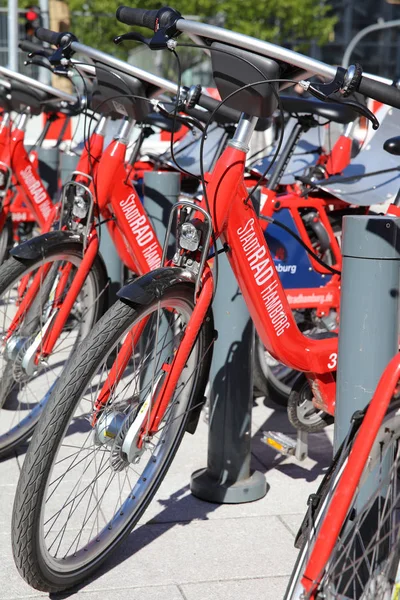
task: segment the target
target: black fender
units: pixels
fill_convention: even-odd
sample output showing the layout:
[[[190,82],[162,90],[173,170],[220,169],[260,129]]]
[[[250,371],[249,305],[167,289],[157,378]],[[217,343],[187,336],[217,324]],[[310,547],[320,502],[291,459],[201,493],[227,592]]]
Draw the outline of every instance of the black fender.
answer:
[[[118,298],[122,301],[128,304],[145,306],[150,304],[162,296],[165,291],[171,287],[179,283],[193,283],[192,277],[188,271],[180,267],[161,267],[133,280],[121,288],[117,294]]]
[[[150,272],[132,281],[123,287],[117,294],[120,300],[132,306],[147,306],[162,296],[164,292],[175,285],[182,283],[192,283],[194,292],[194,283],[191,274],[185,269],[178,267],[161,267]],[[205,393],[206,386],[208,381],[213,351],[213,345],[212,341],[215,337],[214,324],[211,306],[203,325],[206,337],[209,341],[207,345],[209,349],[201,363],[200,368],[198,384],[193,398],[188,420],[186,426],[186,431],[192,434],[196,431],[202,408],[206,400]]]
[[[53,231],[34,237],[27,241],[15,247],[10,251],[10,255],[17,260],[28,265],[48,256],[57,249],[62,250],[74,249],[78,253],[83,253],[83,245],[81,236],[73,232],[69,231],[57,230],[59,231]],[[105,286],[109,278],[104,260],[98,251],[94,261],[101,274],[102,280]],[[102,300],[104,304],[103,311],[107,310],[109,303],[109,299],[108,294],[105,294]]]
[[[80,236],[74,232],[58,230],[59,231],[53,231],[34,237],[27,241],[17,246],[10,251],[10,255],[17,259],[24,261],[35,260],[41,257],[49,251],[61,244],[66,245],[74,245],[82,248],[82,241]]]

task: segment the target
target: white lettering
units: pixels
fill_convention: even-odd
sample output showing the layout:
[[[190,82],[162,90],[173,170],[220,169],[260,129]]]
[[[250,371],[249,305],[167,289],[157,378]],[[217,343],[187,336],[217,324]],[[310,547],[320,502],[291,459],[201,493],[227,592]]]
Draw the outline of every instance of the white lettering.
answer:
[[[288,292],[287,296],[290,305],[295,305],[307,303],[311,305],[322,304],[330,304],[333,300],[333,294],[329,292],[325,294],[321,294],[311,293],[307,295],[300,293],[296,295],[289,294]]]
[[[238,228],[237,233],[250,267],[253,272],[254,279],[257,285],[261,287],[267,283],[274,275],[274,270],[270,260],[267,256],[267,251],[265,245],[258,240],[256,232],[254,229],[254,219],[252,218],[247,222],[245,226]],[[278,291],[278,281],[275,279],[262,290],[261,296],[268,315],[275,332],[278,337],[287,329],[291,326]]]
[[[136,203],[136,199],[134,194],[132,194],[126,199],[119,202],[132,232],[135,236],[137,242],[140,247],[144,247],[143,254],[150,268],[153,269],[160,266],[161,258],[161,251],[157,241],[154,241],[154,235],[149,224],[146,216],[140,210]]]
[[[293,274],[295,274],[297,269],[297,265],[283,265],[279,263],[275,265],[278,272],[282,272]]]
[[[52,205],[49,199],[46,191],[39,180],[36,179],[31,166],[29,165],[24,169],[19,172],[29,190],[29,194],[33,197],[34,202],[39,205],[40,203],[40,210],[46,219],[49,215],[51,210]]]

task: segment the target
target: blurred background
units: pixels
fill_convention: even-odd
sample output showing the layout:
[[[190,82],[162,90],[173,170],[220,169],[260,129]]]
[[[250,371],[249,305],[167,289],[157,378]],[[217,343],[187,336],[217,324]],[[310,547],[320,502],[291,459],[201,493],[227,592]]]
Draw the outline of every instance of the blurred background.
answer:
[[[362,63],[364,70],[394,79],[400,79],[400,0],[286,0],[260,0],[256,3],[239,0],[177,0],[170,3],[186,17],[199,19],[277,43],[303,52],[332,64],[341,64],[347,48],[352,62],[357,61]],[[24,67],[24,56],[10,43],[9,30],[17,27],[17,38],[34,40],[35,27],[43,26],[60,31],[72,31],[81,42],[116,55],[135,64],[164,76],[173,76],[175,65],[173,57],[166,52],[150,52],[143,46],[132,44],[116,47],[112,37],[128,29],[115,20],[115,11],[119,4],[104,0],[40,0],[38,5],[33,5],[27,0],[0,0],[0,63],[30,74],[38,75],[31,67]],[[198,83],[212,85],[208,61],[203,52],[195,49],[186,49],[182,57],[185,84]],[[159,1],[145,0],[146,9],[162,7]],[[143,0],[132,0],[127,3],[131,6],[143,6]]]

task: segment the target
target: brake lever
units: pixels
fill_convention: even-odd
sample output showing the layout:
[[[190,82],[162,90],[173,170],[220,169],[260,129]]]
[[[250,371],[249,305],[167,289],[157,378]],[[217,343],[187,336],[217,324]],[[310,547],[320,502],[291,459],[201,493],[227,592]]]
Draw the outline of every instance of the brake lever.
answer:
[[[354,101],[340,102],[330,96],[338,91],[345,99],[352,93],[357,90],[362,76],[362,69],[360,65],[356,64],[346,68],[338,67],[334,78],[331,82],[312,83],[304,80],[298,83],[303,87],[303,89],[322,101],[332,101],[349,106],[354,110],[371,121],[373,129],[376,130],[379,128],[379,122],[374,114],[366,107]]]
[[[35,65],[40,66],[46,68],[52,72],[53,73],[55,72],[54,71],[51,65],[48,60],[44,57],[40,57],[35,55],[31,55],[34,56],[29,60],[24,61],[25,66],[26,65]]]
[[[137,41],[143,43],[148,46],[149,46],[151,39],[152,38],[146,38],[141,34],[135,31],[130,31],[132,32],[127,33],[117,36],[113,39],[114,44],[118,45],[125,41]]]
[[[42,57],[46,59],[48,59],[48,54],[45,53],[40,51],[36,52],[37,51],[33,52],[29,52],[27,55],[29,59],[36,57]]]
[[[347,106],[352,108],[357,112],[368,119],[372,124],[373,129],[376,130],[378,129],[380,125],[378,120],[374,114],[365,106],[354,101],[338,102],[335,98],[331,98],[322,91],[310,83],[307,88],[308,92],[315,97],[323,101],[333,101],[341,105]],[[339,91],[340,87],[339,89],[334,91]]]
[[[114,42],[117,46],[124,41],[136,41],[144,44],[152,50],[157,50],[169,48],[168,42],[170,42],[170,39],[162,29],[160,29],[150,38],[146,38],[141,34],[135,31],[132,31],[121,35],[114,38]]]
[[[378,120],[372,111],[370,111],[367,107],[360,104],[354,101],[349,101],[345,102],[341,102],[340,104],[346,105],[353,108],[354,110],[358,112],[363,116],[367,118],[372,124],[372,128],[375,130],[379,129],[380,124]]]

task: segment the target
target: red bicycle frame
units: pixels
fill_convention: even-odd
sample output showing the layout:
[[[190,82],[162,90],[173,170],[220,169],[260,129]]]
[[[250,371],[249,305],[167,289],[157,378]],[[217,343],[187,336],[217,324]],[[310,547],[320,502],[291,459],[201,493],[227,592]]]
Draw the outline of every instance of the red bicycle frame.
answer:
[[[345,467],[335,490],[319,531],[312,551],[306,566],[301,582],[310,600],[314,599],[324,569],[330,557],[346,518],[373,445],[399,381],[400,375],[400,359],[398,354],[392,358],[382,375],[359,430]]]
[[[48,264],[40,267],[31,282],[28,275],[22,280],[18,290],[20,301],[17,311],[9,327],[6,336],[7,340],[18,327],[26,312],[30,307],[41,285],[49,270]],[[84,148],[77,166],[76,174],[74,181],[81,183],[90,185],[95,174],[103,150],[104,136],[95,131],[90,138],[90,142]],[[67,281],[61,276],[60,284],[57,288],[56,293],[56,298],[61,298],[63,290],[60,285],[66,286]],[[88,273],[95,257],[95,253],[86,274]],[[57,212],[53,211],[53,218],[57,217]],[[89,255],[90,257],[93,250],[91,249]],[[49,223],[49,230],[52,224],[53,223]],[[26,290],[29,283],[29,288],[26,292]],[[69,316],[67,314],[65,320]]]
[[[10,147],[10,166],[17,182],[18,186],[23,190],[28,207],[34,215],[43,232],[49,231],[54,220],[57,209],[47,192],[35,167],[30,160],[29,156],[24,146],[24,139],[25,135],[23,127],[20,125],[11,132]]]
[[[160,265],[162,254],[162,250],[150,221],[135,190],[128,181],[125,165],[126,142],[118,139],[112,142],[102,154],[90,186],[91,191],[95,194],[97,210],[104,219],[110,219],[107,224],[110,233],[122,262],[135,273],[142,274]],[[88,237],[88,242],[83,259],[77,270],[72,284],[67,293],[35,359],[36,363],[50,354],[65,324],[72,307],[91,268],[97,254],[99,241],[96,229],[94,225]],[[61,291],[57,288],[57,297],[62,298]]]
[[[244,178],[246,152],[228,145],[219,159],[212,174],[207,176],[207,201],[203,199],[201,205],[211,216],[215,233],[229,248],[227,255],[257,331],[265,347],[276,359],[297,370],[306,372],[315,395],[321,404],[333,410],[335,399],[335,382],[332,372],[336,369],[337,357],[337,338],[314,340],[303,335],[298,329],[264,236],[258,217],[248,196]],[[184,336],[175,353],[172,363],[163,366],[166,376],[161,387],[152,403],[150,414],[144,421],[150,424],[150,429],[142,430],[138,440],[138,447],[142,444],[144,435],[150,435],[155,432],[171,399],[176,384],[189,356],[212,299],[213,282],[211,269],[207,265],[202,276],[203,284]],[[117,368],[109,374],[99,398],[108,398],[107,390],[112,389],[118,378]],[[98,401],[94,419],[102,403]]]

